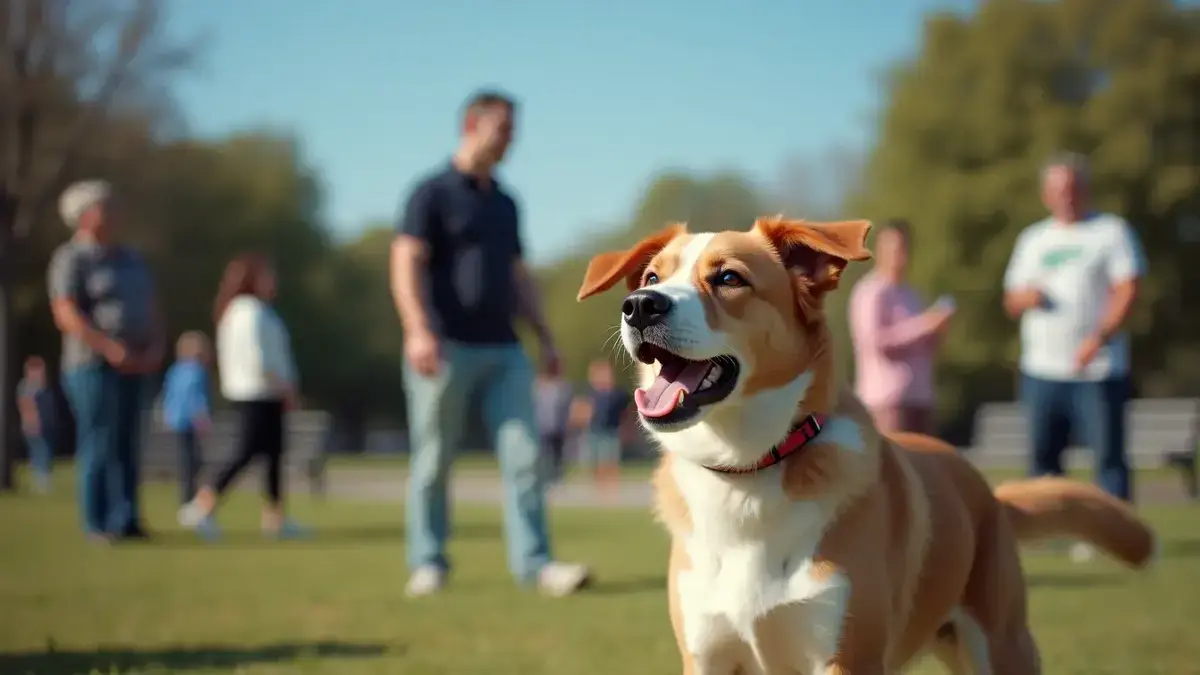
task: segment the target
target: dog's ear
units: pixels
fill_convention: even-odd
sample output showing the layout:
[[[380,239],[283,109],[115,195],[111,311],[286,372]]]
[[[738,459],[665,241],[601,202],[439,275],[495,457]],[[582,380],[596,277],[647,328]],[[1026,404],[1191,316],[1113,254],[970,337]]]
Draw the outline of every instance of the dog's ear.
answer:
[[[637,287],[641,274],[652,259],[674,238],[686,232],[686,225],[679,223],[673,223],[658,233],[646,238],[627,250],[601,253],[592,258],[590,262],[577,296],[580,301],[611,288],[621,279],[625,279],[631,291]]]
[[[864,220],[819,223],[800,220],[790,220],[779,216],[756,220],[755,227],[775,248],[785,267],[796,276],[807,292],[817,298],[837,288],[841,273],[849,262],[869,260],[872,254],[864,245],[872,223]]]

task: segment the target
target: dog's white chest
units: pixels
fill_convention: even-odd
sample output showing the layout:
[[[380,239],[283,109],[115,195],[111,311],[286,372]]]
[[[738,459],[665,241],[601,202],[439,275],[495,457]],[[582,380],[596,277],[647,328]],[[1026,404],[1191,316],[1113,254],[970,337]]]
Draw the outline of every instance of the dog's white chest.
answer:
[[[826,662],[836,652],[849,595],[849,581],[839,574],[815,569],[812,558],[822,533],[811,513],[794,515],[765,536],[721,542],[721,528],[698,527],[685,544],[692,567],[678,573],[677,586],[686,646],[701,662],[744,643],[753,657],[753,666],[765,673],[792,672],[798,666],[809,667]]]

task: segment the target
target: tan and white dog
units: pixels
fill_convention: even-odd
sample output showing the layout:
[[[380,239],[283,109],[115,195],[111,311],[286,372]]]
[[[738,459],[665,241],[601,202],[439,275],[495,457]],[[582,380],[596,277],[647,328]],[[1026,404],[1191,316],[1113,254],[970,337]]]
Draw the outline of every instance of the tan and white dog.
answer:
[[[1034,675],[1040,672],[1039,656],[1028,626],[1025,582],[1018,554],[1018,540],[1067,535],[1087,540],[1133,567],[1148,565],[1155,545],[1153,532],[1130,509],[1091,486],[1058,479],[1019,481],[993,490],[971,464],[938,440],[916,435],[880,436],[859,401],[835,385],[833,356],[822,304],[848,262],[867,260],[868,221],[814,223],[776,218],[758,220],[750,231],[692,234],[677,224],[625,251],[598,254],[591,262],[578,295],[581,300],[626,281],[630,292],[622,304],[621,335],[625,349],[640,363],[642,386],[634,394],[641,421],[664,452],[655,480],[658,512],[673,540],[668,576],[670,615],[686,675],[880,674],[897,672],[918,655],[932,652],[952,673]]]

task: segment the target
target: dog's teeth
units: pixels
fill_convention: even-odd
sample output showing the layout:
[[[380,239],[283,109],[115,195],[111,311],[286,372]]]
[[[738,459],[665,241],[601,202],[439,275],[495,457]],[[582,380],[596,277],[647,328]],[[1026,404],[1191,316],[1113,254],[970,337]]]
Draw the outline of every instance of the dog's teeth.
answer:
[[[677,403],[678,405],[682,405],[684,401],[685,396],[685,392],[681,390],[678,395],[678,399]]]

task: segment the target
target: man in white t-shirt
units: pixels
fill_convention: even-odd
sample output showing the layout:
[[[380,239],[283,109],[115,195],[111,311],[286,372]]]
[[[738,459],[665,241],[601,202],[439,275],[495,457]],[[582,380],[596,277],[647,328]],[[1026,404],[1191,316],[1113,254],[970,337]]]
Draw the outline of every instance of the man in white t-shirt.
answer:
[[[1004,307],[1009,315],[1020,320],[1021,344],[1021,397],[1028,413],[1032,442],[1031,473],[1035,475],[1062,475],[1062,455],[1072,435],[1090,445],[1095,457],[1097,483],[1110,494],[1127,501],[1133,497],[1125,449],[1125,407],[1129,392],[1129,340],[1122,328],[1137,295],[1139,281],[1145,270],[1140,244],[1130,225],[1120,216],[1090,211],[1088,201],[1088,170],[1085,158],[1069,154],[1047,163],[1042,176],[1042,198],[1051,216],[1026,228],[1018,237],[1004,279]]]

